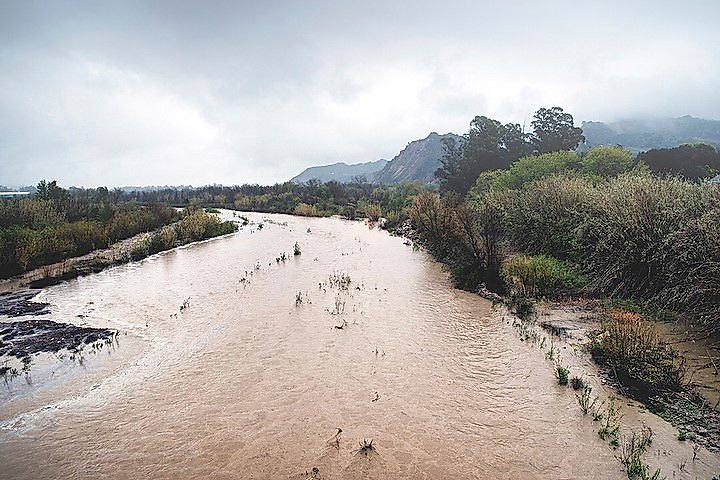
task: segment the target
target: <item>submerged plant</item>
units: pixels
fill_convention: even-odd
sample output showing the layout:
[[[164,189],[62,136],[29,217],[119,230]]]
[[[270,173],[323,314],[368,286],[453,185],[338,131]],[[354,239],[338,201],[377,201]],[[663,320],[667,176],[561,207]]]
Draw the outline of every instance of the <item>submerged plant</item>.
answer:
[[[553,342],[551,340],[550,348],[546,353],[545,351],[546,358],[550,360],[555,360],[555,359],[557,355],[557,350],[555,347]]]
[[[608,404],[601,421],[602,423],[598,432],[601,439],[606,440],[610,440],[611,444],[617,445],[620,425],[619,426],[620,410],[620,406],[616,405],[616,397],[611,395],[608,399]]]
[[[183,302],[181,306],[180,307],[180,311],[183,311],[190,307],[190,297],[187,297]]]
[[[330,313],[333,315],[340,315],[344,313],[346,302],[341,297],[340,293],[338,293],[335,298],[334,304],[334,308]]]
[[[329,283],[330,287],[337,288],[341,290],[348,290],[351,283],[351,279],[349,275],[342,272],[334,272],[330,275],[328,283]]]
[[[585,383],[583,379],[579,377],[575,376],[570,379],[570,384],[573,389],[574,390],[578,390],[582,389],[585,385]]]
[[[661,475],[660,468],[651,473],[650,469],[642,460],[642,456],[645,452],[652,442],[653,433],[650,428],[644,427],[640,433],[633,432],[629,437],[623,438],[619,445],[619,452],[615,457],[623,464],[626,473],[629,480],[660,480],[666,478]]]
[[[575,395],[581,408],[583,415],[586,415],[592,411],[594,411],[597,400],[597,397],[591,400],[592,387],[588,385],[585,385],[580,392]]]
[[[569,369],[560,365],[556,365],[555,372],[555,376],[557,381],[559,385],[568,385]]]
[[[376,450],[373,439],[367,440],[369,439],[363,439],[363,441],[359,443],[359,447],[357,451],[356,452],[363,455],[367,456],[372,452]]]
[[[7,385],[8,381],[20,375],[18,371],[15,367],[11,367],[7,365],[0,366],[0,378],[1,376]]]

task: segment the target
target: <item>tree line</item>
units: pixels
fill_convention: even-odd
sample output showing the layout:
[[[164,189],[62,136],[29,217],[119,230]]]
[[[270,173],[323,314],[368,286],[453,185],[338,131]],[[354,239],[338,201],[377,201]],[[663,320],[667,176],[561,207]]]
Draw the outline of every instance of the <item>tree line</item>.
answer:
[[[423,192],[414,198],[408,214],[427,246],[449,268],[458,287],[475,291],[483,285],[500,292],[542,291],[544,295],[572,292],[649,301],[659,308],[694,314],[713,328],[720,328],[720,189],[702,181],[715,173],[720,166],[717,151],[710,145],[685,145],[672,149],[661,149],[634,155],[618,146],[597,146],[579,154],[576,149],[582,140],[582,132],[573,126],[572,117],[558,109],[539,111],[532,125],[542,133],[518,137],[517,125],[503,126],[482,116],[474,118],[461,146],[450,144],[437,175],[440,182],[439,192]]]
[[[174,223],[174,228],[161,230],[152,237],[147,254],[170,248],[177,243],[224,234],[233,231],[231,223],[223,222],[203,212],[181,212],[160,202],[140,203],[128,201],[120,191],[111,192],[105,187],[94,189],[63,189],[55,181],[49,182],[42,180],[37,187],[37,193],[29,198],[13,198],[0,201],[0,278],[6,278],[42,266],[85,254],[100,249],[143,232],[149,232]]]

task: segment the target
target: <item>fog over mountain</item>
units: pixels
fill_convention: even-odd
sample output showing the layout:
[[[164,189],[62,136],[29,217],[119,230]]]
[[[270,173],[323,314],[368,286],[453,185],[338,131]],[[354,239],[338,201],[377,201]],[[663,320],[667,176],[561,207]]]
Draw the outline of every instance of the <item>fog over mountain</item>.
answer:
[[[534,111],[543,106],[563,106],[579,123],[586,118],[608,122],[624,118],[681,117],[720,118],[720,65],[717,58],[719,2],[698,0],[685,2],[682,9],[670,1],[494,2],[486,1],[418,2],[270,1],[256,2],[110,1],[90,2],[61,0],[40,2],[2,1],[0,28],[0,183],[14,185],[35,184],[39,178],[56,178],[63,185],[139,185],[280,182],[312,165],[366,162],[396,154],[409,140],[424,138],[430,131],[464,132],[475,114],[528,125]]]
[[[627,119],[608,123],[598,122],[583,122],[582,127],[589,146],[596,145],[621,145],[633,151],[640,151],[655,148],[670,148],[685,143],[693,143],[700,142],[709,143],[720,149],[720,121],[697,118],[687,115],[677,118],[661,118]]]
[[[344,183],[356,180],[362,178],[368,180],[372,179],[375,174],[386,166],[389,161],[382,159],[375,161],[356,164],[348,165],[343,162],[339,162],[331,165],[309,167],[299,174],[290,180],[297,183],[306,182],[312,180],[319,180],[323,182],[336,181]]]

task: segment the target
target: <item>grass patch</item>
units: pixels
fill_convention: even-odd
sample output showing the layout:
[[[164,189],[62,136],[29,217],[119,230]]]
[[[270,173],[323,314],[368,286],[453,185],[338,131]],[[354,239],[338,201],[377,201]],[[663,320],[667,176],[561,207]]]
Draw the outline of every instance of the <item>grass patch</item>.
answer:
[[[517,255],[505,261],[501,267],[500,276],[509,290],[519,296],[535,298],[543,297],[554,298],[560,295],[580,290],[587,284],[587,279],[568,264],[550,256],[544,255],[535,256]]]

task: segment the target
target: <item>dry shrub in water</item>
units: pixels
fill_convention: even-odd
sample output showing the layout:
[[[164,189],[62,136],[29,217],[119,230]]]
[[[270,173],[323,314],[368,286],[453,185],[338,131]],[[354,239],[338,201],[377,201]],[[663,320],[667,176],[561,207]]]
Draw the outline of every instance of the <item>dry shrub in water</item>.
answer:
[[[681,359],[671,347],[662,342],[653,325],[636,314],[614,309],[602,325],[602,332],[593,340],[592,351],[593,358],[599,363],[609,367],[620,382],[631,390],[632,394],[643,399],[648,399],[659,394],[674,391],[681,391],[684,387],[684,367]]]

